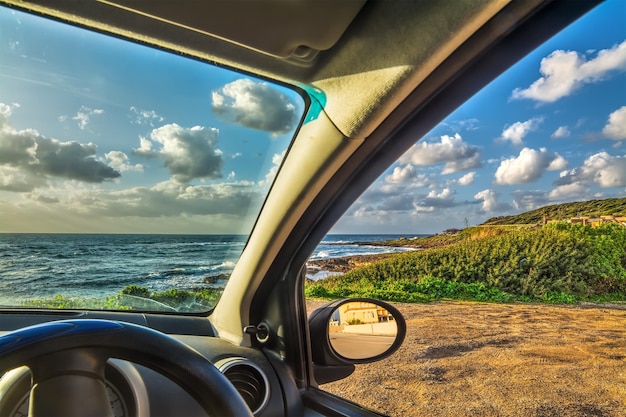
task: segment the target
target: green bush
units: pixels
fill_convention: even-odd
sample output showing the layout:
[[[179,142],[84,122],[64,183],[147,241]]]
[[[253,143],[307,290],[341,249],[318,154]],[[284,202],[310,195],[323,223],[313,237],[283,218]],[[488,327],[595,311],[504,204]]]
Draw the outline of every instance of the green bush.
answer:
[[[325,298],[368,296],[394,301],[438,300],[446,298],[485,301],[510,301],[517,300],[568,303],[600,297],[604,294],[626,295],[626,229],[616,224],[607,224],[596,228],[568,223],[552,223],[535,231],[527,228],[497,228],[498,232],[480,231],[476,228],[467,231],[465,239],[449,246],[399,254],[380,262],[355,269],[343,275],[330,277],[306,287],[307,296]]]
[[[172,289],[161,292],[150,292],[147,288],[131,284],[123,289],[117,294],[102,299],[90,297],[70,297],[59,295],[51,297],[26,300],[21,304],[26,307],[69,309],[96,309],[119,310],[131,310],[133,302],[129,302],[124,296],[132,296],[155,301],[162,304],[167,308],[183,311],[198,311],[211,309],[218,302],[221,292],[217,290],[205,288],[194,290],[184,290]],[[146,304],[146,309],[151,309],[150,304]]]

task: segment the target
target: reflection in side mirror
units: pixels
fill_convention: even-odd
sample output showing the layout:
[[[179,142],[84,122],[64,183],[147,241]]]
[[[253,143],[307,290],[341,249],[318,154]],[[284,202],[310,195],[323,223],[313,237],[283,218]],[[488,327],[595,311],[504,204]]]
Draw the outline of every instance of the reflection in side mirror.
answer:
[[[317,384],[323,384],[345,378],[354,372],[355,364],[369,363],[383,359],[395,352],[401,346],[406,334],[406,323],[401,313],[392,305],[382,301],[368,298],[353,298],[336,300],[324,305],[313,311],[309,317],[309,326],[314,377]]]
[[[373,362],[385,358],[397,350],[401,345],[406,334],[406,323],[400,312],[392,305],[382,301],[368,298],[352,298],[333,301],[318,308],[309,317],[309,326],[312,345],[312,354],[314,363],[321,366],[332,366]]]
[[[375,357],[383,354],[389,350],[396,340],[398,329],[394,316],[386,309],[380,305],[364,301],[353,301],[339,305],[333,313],[328,323],[328,332],[330,344],[337,354],[347,359],[357,360]]]

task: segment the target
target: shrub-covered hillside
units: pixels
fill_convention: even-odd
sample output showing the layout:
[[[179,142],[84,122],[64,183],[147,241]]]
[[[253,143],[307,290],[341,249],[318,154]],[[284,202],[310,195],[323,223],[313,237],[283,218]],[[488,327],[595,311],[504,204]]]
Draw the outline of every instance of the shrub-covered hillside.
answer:
[[[398,254],[384,261],[353,270],[343,275],[307,284],[307,296],[332,298],[366,296],[398,301],[423,301],[445,298],[472,299],[490,301],[510,301],[514,300],[568,302],[580,300],[611,299],[626,300],[626,228],[615,224],[606,224],[597,228],[565,223],[553,223],[539,229],[493,227],[497,233],[467,234],[467,238],[448,246]]]
[[[538,224],[542,222],[545,213],[548,221],[552,220],[565,221],[573,217],[582,216],[596,217],[610,215],[617,215],[626,216],[626,198],[610,198],[612,199],[584,201],[547,206],[520,214],[519,215],[494,217],[486,221],[483,225],[500,225],[523,224]]]

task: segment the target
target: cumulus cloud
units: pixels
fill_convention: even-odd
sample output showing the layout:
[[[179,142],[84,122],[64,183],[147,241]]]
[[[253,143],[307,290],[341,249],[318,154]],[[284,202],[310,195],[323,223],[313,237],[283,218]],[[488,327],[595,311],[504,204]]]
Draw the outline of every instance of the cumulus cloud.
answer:
[[[78,127],[82,130],[84,130],[90,122],[92,115],[100,115],[104,114],[104,110],[100,109],[92,109],[85,106],[81,106],[80,110],[76,114],[70,118],[69,116],[61,116],[57,119],[62,122],[66,121],[69,118],[77,122]]]
[[[105,154],[105,158],[109,160],[108,165],[112,168],[120,172],[129,171],[143,171],[143,164],[137,164],[133,165],[129,164],[129,159],[127,155],[123,152],[119,151],[112,151]]]
[[[608,49],[600,50],[595,58],[588,60],[586,56],[573,51],[556,50],[542,60],[540,66],[542,77],[535,81],[526,89],[515,89],[512,94],[512,99],[531,99],[543,102],[554,102],[561,98],[569,95],[584,85],[601,81],[609,71],[626,71],[626,40],[620,44]]]
[[[505,211],[510,209],[512,207],[508,204],[504,203],[500,203],[498,200],[499,195],[493,190],[489,189],[485,189],[475,194],[474,199],[477,200],[482,201],[481,207],[484,212]]]
[[[385,212],[393,212],[412,211],[415,207],[415,197],[410,194],[400,194],[396,195],[391,195],[386,197],[377,207],[377,208],[380,213]]]
[[[140,125],[148,125],[153,127],[157,123],[163,122],[164,118],[156,113],[156,111],[152,110],[148,110],[140,109],[132,105],[129,110],[130,110],[132,114],[131,117],[132,123]]]
[[[569,137],[571,133],[570,132],[568,127],[566,126],[561,126],[557,128],[557,129],[551,136],[551,138],[558,139],[562,138]]]
[[[212,108],[215,113],[227,121],[237,123],[249,128],[270,132],[274,136],[289,132],[294,126],[297,121],[296,108],[289,98],[267,83],[248,79],[239,79],[228,84],[212,93]]]
[[[498,139],[502,141],[509,141],[516,145],[520,145],[523,143],[523,139],[529,132],[534,131],[538,128],[539,124],[543,122],[543,118],[533,118],[523,122],[516,122],[509,126],[505,127],[501,135]]]
[[[25,192],[29,192],[45,184],[45,180],[29,172],[16,167],[4,166],[0,164],[0,190],[22,193]]]
[[[570,184],[565,184],[557,187],[549,192],[548,196],[551,201],[556,201],[576,199],[580,198],[586,195],[589,191],[588,187],[581,183],[572,183]]]
[[[523,148],[518,157],[509,158],[501,162],[495,173],[496,183],[501,185],[520,184],[529,183],[539,179],[545,170],[559,170],[567,167],[567,161],[557,153],[548,153],[546,149],[541,147],[539,151],[529,148]]]
[[[173,181],[166,181],[150,187],[138,187],[112,192],[100,191],[95,199],[93,193],[87,193],[83,196],[76,196],[77,206],[92,213],[108,216],[124,217],[128,216],[145,217],[152,217],[188,215],[207,215],[226,214],[238,216],[244,216],[252,204],[260,204],[261,196],[254,184],[250,182],[226,183],[211,185],[200,185],[194,186]]]
[[[513,199],[513,205],[516,210],[523,211],[527,211],[542,207],[550,203],[548,196],[546,191],[540,190],[517,190],[511,193]]]
[[[453,207],[457,205],[454,199],[456,192],[451,189],[446,187],[439,192],[436,190],[431,190],[425,198],[420,200],[416,202],[416,209],[420,207],[435,208]]]
[[[399,184],[406,183],[410,181],[416,177],[417,173],[414,166],[410,164],[407,164],[403,166],[395,166],[391,174],[385,177],[385,182],[393,184]]]
[[[251,207],[258,209],[264,200],[257,185],[252,182],[246,181],[205,185],[194,185],[168,180],[149,187],[136,187],[119,190],[112,190],[95,187],[87,187],[69,183],[46,189],[44,193],[32,193],[31,200],[39,202],[56,203],[67,214],[81,216],[122,219],[187,218],[191,216],[215,216],[220,219],[233,218],[244,219]],[[156,225],[151,225],[149,230],[153,230]]]
[[[554,155],[556,156],[550,163],[547,168],[547,170],[552,171],[556,171],[561,170],[567,168],[568,164],[567,160],[566,160],[561,156],[556,153]]]
[[[464,186],[469,185],[473,183],[475,178],[475,172],[471,172],[467,174],[458,179],[457,183]]]
[[[176,124],[169,124],[152,130],[149,138],[140,138],[140,147],[132,151],[136,155],[153,158],[157,157],[162,159],[165,167],[169,170],[175,180],[179,182],[187,182],[195,178],[202,179],[206,178],[213,179],[222,177],[221,171],[223,164],[222,152],[217,148],[218,130],[214,128],[208,128],[197,126],[190,128],[184,128]],[[160,149],[153,148],[160,145]]]
[[[92,183],[98,183],[120,177],[120,172],[95,159],[97,148],[93,143],[83,144],[76,142],[63,142],[45,137],[32,128],[18,131],[10,125],[8,117],[10,113],[4,104],[0,118],[0,166],[4,168],[4,178],[13,177],[21,186],[12,187],[25,190],[39,185],[43,182],[41,178],[34,183],[30,181],[37,177],[52,177],[69,179]],[[8,166],[12,170],[6,170]]]
[[[16,108],[21,108],[20,104],[16,103],[9,104],[1,103],[0,101],[0,127],[8,123],[8,119],[12,114],[12,110]]]
[[[266,175],[264,180],[260,181],[259,184],[260,186],[270,185],[273,181],[277,173],[287,151],[283,151],[282,153],[278,154],[274,154],[272,158],[272,166]]]
[[[626,105],[621,107],[610,114],[608,122],[604,127],[602,133],[608,138],[616,140],[621,140],[626,139]]]
[[[626,156],[613,156],[605,152],[600,152],[591,156],[584,161],[582,166],[568,171],[561,172],[560,178],[554,183],[558,187],[571,186],[568,188],[573,189],[573,185],[583,186],[587,186],[593,183],[598,184],[601,188],[622,187],[626,186]]]
[[[481,167],[479,147],[472,146],[464,142],[458,133],[453,136],[444,135],[440,137],[440,142],[418,142],[409,149],[399,160],[402,163],[411,163],[418,166],[425,166],[445,163],[441,174],[447,174]]]

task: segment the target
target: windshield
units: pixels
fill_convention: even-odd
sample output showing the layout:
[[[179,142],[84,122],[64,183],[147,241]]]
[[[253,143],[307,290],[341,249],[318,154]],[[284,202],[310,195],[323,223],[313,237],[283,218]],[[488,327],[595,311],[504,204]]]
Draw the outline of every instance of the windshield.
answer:
[[[216,303],[231,271],[243,249],[273,179],[305,110],[305,102],[296,92],[279,85],[177,55],[0,7],[0,302],[1,306],[21,307],[90,308],[192,311],[206,311]]]

